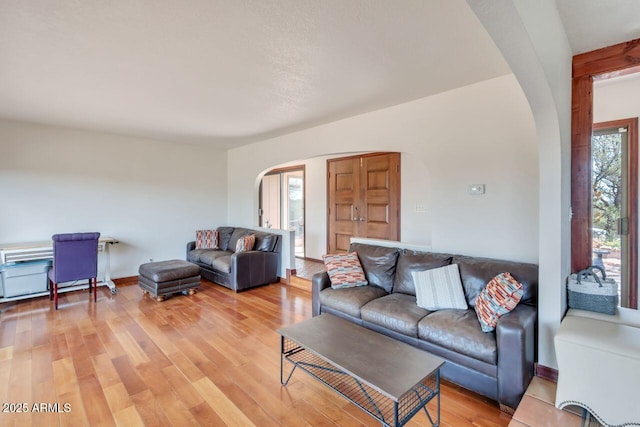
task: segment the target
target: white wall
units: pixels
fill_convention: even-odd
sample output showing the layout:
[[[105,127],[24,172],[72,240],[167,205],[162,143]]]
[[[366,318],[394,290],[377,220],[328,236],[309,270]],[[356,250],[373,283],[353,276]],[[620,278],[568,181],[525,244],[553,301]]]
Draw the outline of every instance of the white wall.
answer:
[[[630,118],[640,117],[640,99],[637,94],[640,94],[640,74],[633,74],[611,80],[606,80],[594,83],[593,98],[593,117],[594,123]]]
[[[276,165],[312,158],[306,162],[307,194],[307,257],[319,258],[326,250],[326,158],[359,151],[400,151],[402,155],[402,202],[401,235],[404,242],[432,246],[434,250],[536,262],[538,257],[538,167],[534,123],[526,98],[514,77],[509,75],[437,95],[230,150],[228,154],[228,215],[238,225],[252,226],[257,223],[257,189],[261,174]],[[485,196],[471,196],[466,193],[469,184],[485,183],[487,190]],[[415,205],[427,206],[427,213],[415,213]]]
[[[139,264],[152,258],[156,260],[176,258],[184,259],[186,242],[194,239],[196,229],[213,227],[226,223],[227,173],[225,152],[215,149],[99,133],[5,121],[0,121],[0,239],[1,243],[46,240],[54,233],[65,232],[97,231],[120,239],[121,243],[112,247],[111,254],[112,277],[136,276]]]
[[[553,338],[566,309],[566,280],[570,267],[570,193],[571,171],[570,165],[571,95],[571,69],[572,53],[554,0],[544,0],[533,2],[526,0],[466,0],[491,36],[517,78],[526,96],[535,120],[539,159],[539,273],[538,360],[541,365],[557,368]]]

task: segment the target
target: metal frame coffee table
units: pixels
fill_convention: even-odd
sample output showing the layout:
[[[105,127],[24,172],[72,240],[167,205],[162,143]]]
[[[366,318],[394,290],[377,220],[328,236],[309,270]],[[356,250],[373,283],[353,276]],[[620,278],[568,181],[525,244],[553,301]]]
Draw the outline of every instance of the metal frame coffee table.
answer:
[[[444,364],[444,360],[414,347],[329,314],[322,315],[278,330],[281,337],[280,380],[283,386],[287,385],[296,368],[300,368],[355,404],[384,425],[396,427],[404,425],[423,408],[432,426],[438,426],[440,422],[440,367]],[[433,418],[426,405],[435,398],[437,402],[436,414]],[[285,380],[284,373],[285,359],[294,365]]]

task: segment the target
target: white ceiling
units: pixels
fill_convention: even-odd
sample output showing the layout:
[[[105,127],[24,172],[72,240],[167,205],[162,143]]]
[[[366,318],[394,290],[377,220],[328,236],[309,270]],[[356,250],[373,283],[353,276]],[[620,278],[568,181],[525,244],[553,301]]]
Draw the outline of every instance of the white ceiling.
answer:
[[[636,0],[556,0],[557,6],[574,55],[594,50],[635,39],[640,38],[640,1]]]
[[[163,1],[148,0],[108,2],[97,0],[4,0],[0,2],[0,118],[18,120],[227,147],[270,137],[412,100],[509,73],[509,69],[494,44],[464,0],[199,0]]]
[[[231,147],[435,94],[511,72],[494,44],[464,0],[188,0],[159,2],[154,0],[107,2],[98,0],[0,0],[0,118],[89,129],[175,141]],[[574,54],[640,37],[640,0],[556,0]]]

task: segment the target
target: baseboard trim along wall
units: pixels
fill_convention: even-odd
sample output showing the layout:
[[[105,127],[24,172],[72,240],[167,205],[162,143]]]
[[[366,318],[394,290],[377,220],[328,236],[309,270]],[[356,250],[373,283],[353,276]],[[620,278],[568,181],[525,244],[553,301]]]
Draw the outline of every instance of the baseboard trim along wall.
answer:
[[[558,372],[557,370],[540,364],[536,364],[535,370],[536,376],[540,377],[547,380],[557,383],[558,377]]]
[[[124,277],[120,278],[112,279],[116,286],[123,286],[134,285],[138,283],[138,276],[127,276],[129,277]]]

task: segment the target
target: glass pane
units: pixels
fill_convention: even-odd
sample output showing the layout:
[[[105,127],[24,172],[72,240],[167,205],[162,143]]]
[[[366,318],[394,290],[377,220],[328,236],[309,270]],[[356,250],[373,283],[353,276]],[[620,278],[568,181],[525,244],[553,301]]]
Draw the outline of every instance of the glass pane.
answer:
[[[304,256],[304,206],[303,193],[304,185],[302,176],[302,172],[298,172],[287,176],[288,202],[288,228],[291,230],[295,230],[295,256]]]
[[[626,241],[620,233],[624,231],[624,220],[626,216],[626,137],[626,133],[622,133],[617,129],[594,132],[592,140],[592,229],[593,264],[604,268],[608,278],[613,278],[618,284],[619,294],[626,275],[624,271],[624,257],[626,250]]]

